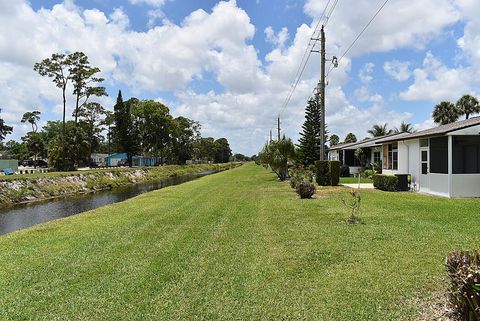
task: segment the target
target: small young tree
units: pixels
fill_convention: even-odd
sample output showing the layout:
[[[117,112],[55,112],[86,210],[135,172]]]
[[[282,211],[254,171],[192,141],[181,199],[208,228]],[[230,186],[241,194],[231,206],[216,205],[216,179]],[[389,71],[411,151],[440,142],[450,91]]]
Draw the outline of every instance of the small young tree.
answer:
[[[259,161],[263,164],[270,167],[276,174],[281,181],[285,181],[288,177],[288,160],[295,157],[295,148],[290,138],[284,137],[278,141],[273,141],[266,144],[258,156]]]
[[[359,217],[358,217],[360,209],[361,199],[361,197],[358,191],[359,190],[352,189],[348,194],[350,199],[348,201],[346,198],[342,198],[342,201],[344,205],[348,207],[351,211],[350,217],[347,219],[347,223],[350,224],[357,224],[359,221]]]

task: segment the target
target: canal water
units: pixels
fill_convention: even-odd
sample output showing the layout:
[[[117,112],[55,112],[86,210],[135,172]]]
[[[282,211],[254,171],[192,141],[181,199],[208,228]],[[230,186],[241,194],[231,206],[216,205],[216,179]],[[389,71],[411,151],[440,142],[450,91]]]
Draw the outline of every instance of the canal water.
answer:
[[[123,201],[149,191],[157,190],[166,187],[181,184],[201,177],[207,175],[215,173],[215,171],[205,171],[202,172],[167,178],[159,181],[140,183],[110,190],[72,196],[39,202],[18,205],[0,210],[0,235],[19,230],[41,223],[77,214],[106,205]]]

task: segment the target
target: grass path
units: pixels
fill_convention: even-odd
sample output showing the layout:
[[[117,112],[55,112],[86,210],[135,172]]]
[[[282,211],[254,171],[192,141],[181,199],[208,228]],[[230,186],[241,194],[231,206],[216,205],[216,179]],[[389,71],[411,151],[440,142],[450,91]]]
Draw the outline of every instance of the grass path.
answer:
[[[401,320],[418,318],[422,304],[428,304],[432,294],[444,290],[444,257],[453,249],[474,249],[480,245],[479,200],[452,200],[428,196],[362,190],[364,204],[362,215],[365,224],[350,226],[343,223],[348,213],[339,200],[346,190],[342,187],[320,190],[316,200],[299,200],[287,183],[277,182],[273,174],[251,163],[242,167],[169,188],[145,194],[130,200],[0,237],[0,319],[55,319],[110,320],[181,319],[227,320],[238,319]]]

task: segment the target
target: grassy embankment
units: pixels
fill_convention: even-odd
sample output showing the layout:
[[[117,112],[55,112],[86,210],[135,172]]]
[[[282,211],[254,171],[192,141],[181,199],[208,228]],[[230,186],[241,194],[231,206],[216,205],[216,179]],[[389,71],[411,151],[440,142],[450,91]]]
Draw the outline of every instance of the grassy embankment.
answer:
[[[373,190],[362,191],[363,201],[362,217],[364,224],[348,225],[343,222],[349,214],[340,201],[347,189],[342,187],[320,189],[315,200],[299,200],[287,182],[279,183],[271,172],[251,164],[184,184],[144,194],[124,202],[0,237],[0,319],[109,319],[113,320],[178,319],[232,320],[238,319],[399,320],[417,319],[436,293],[443,292],[445,285],[444,258],[450,250],[478,248],[480,243],[479,200],[454,200],[408,193],[390,193]]]
[[[208,170],[224,170],[239,165],[230,163],[229,164],[193,165],[172,165],[159,167],[129,168],[120,168],[104,169],[70,172],[59,172],[5,176],[0,178],[0,206],[6,206],[24,202],[29,202],[70,195],[74,194],[85,193],[114,188],[131,184],[162,179],[173,176],[178,176]]]

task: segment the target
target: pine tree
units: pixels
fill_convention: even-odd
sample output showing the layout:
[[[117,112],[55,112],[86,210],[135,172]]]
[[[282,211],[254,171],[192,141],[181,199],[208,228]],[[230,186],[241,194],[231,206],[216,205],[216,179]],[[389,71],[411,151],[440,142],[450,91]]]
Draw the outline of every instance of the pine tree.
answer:
[[[123,150],[127,155],[127,160],[130,167],[132,166],[132,159],[134,154],[137,150],[135,142],[134,132],[134,128],[131,115],[129,103],[124,103],[121,92],[120,90],[117,97],[117,101],[114,107],[115,129],[119,144]]]
[[[299,140],[299,160],[305,165],[309,165],[314,164],[314,162],[320,159],[320,138],[321,133],[320,122],[321,122],[320,109],[315,100],[311,99],[308,103],[305,110],[305,121],[302,127],[302,133],[300,133],[301,136]],[[325,129],[325,142],[327,142],[327,138],[326,134],[327,132]]]

